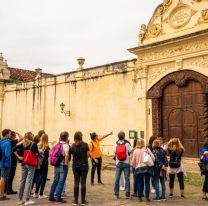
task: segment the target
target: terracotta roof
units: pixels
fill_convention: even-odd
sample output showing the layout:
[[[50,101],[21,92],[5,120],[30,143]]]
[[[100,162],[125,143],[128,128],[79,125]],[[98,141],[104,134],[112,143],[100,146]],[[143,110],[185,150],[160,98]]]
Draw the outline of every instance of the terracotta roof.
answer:
[[[25,81],[31,81],[35,80],[36,74],[36,72],[34,71],[22,69],[8,67],[8,68],[10,71],[10,79],[14,80]],[[46,73],[42,73],[41,76],[42,77],[50,77],[54,76],[54,75]]]

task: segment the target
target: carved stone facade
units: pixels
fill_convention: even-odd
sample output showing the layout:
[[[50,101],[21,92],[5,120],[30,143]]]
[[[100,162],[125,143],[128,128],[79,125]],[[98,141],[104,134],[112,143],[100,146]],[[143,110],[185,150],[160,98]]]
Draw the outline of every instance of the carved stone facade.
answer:
[[[168,39],[186,34],[199,30],[201,30],[201,24],[208,23],[208,16],[207,12],[208,6],[208,2],[200,0],[174,0],[176,1],[168,0],[164,0],[162,4],[157,7],[148,25],[147,24],[146,34],[142,42],[140,40],[139,45],[143,45],[154,42],[158,42],[159,40],[163,40]],[[183,30],[183,32],[180,31]]]

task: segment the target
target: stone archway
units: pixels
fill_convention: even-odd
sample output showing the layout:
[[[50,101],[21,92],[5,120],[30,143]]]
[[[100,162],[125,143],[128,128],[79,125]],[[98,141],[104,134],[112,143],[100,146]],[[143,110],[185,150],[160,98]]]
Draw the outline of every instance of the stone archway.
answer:
[[[168,75],[163,78],[152,87],[147,93],[147,98],[152,99],[152,107],[153,129],[153,136],[162,136],[166,142],[170,137],[179,137],[183,143],[185,147],[186,151],[186,156],[195,157],[199,155],[199,149],[203,143],[204,137],[208,137],[208,77],[194,71],[185,70],[183,71],[175,72]]]

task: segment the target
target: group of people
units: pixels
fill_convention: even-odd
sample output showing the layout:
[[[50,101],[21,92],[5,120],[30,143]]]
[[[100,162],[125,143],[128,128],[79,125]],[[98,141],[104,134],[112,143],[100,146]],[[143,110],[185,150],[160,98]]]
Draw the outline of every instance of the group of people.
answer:
[[[151,137],[148,145],[146,147],[144,140],[140,138],[134,140],[133,150],[130,145],[130,144],[125,138],[125,132],[119,132],[118,137],[119,139],[114,146],[115,147],[114,151],[116,156],[116,171],[114,193],[115,197],[119,199],[119,192],[120,180],[122,172],[124,173],[125,183],[125,191],[126,199],[130,199],[132,195],[133,196],[138,197],[138,201],[143,201],[143,197],[145,197],[147,202],[151,201],[150,200],[150,179],[155,192],[155,197],[152,199],[155,201],[166,201],[166,187],[165,182],[168,173],[169,175],[169,184],[170,192],[169,197],[173,197],[173,193],[174,185],[175,175],[177,175],[180,187],[181,197],[184,198],[184,175],[185,169],[183,164],[181,160],[184,152],[184,148],[181,143],[179,138],[173,138],[165,145],[163,144],[163,140],[161,137],[155,138],[156,137]],[[130,191],[130,163],[132,160],[132,169],[134,184],[134,192],[131,196]],[[161,190],[160,192],[159,182],[161,185]],[[168,162],[168,155],[170,156]],[[145,189],[145,195],[144,192],[144,187]]]
[[[89,203],[86,200],[86,181],[89,168],[88,159],[90,157],[92,162],[91,177],[91,185],[94,186],[94,179],[96,168],[97,170],[98,184],[104,185],[101,179],[102,159],[100,145],[100,141],[112,134],[112,132],[103,136],[99,136],[94,132],[90,134],[91,140],[89,145],[83,141],[83,134],[79,131],[74,134],[74,144],[69,144],[69,133],[65,131],[61,133],[58,142],[51,148],[49,147],[48,136],[42,129],[35,137],[31,132],[28,132],[23,136],[9,129],[4,129],[2,132],[2,136],[0,142],[0,201],[10,200],[6,195],[17,194],[17,192],[13,190],[12,186],[18,160],[21,165],[21,177],[19,190],[18,192],[18,205],[31,205],[35,203],[30,197],[38,198],[40,199],[49,198],[49,202],[54,203],[66,203],[65,197],[66,181],[69,167],[69,163],[72,159],[72,168],[74,176],[74,198],[73,205],[78,205],[79,187],[81,182],[81,205],[85,205]],[[44,191],[47,179],[49,161],[52,166],[54,166],[54,179],[50,190],[49,197],[44,194]],[[26,190],[25,199],[23,198],[24,194]]]
[[[68,132],[62,132],[57,143],[55,143],[50,149],[48,141],[48,135],[42,130],[35,136],[29,131],[23,136],[8,129],[3,129],[0,144],[0,201],[4,201],[9,199],[6,195],[18,194],[13,189],[12,185],[18,161],[21,163],[21,177],[18,195],[18,204],[30,205],[35,203],[30,197],[40,198],[38,199],[49,198],[50,203],[66,203],[65,196],[66,183],[69,167],[69,162],[72,161],[72,169],[74,177],[74,196],[73,205],[79,205],[79,188],[81,183],[81,205],[89,204],[86,200],[86,182],[89,168],[88,159],[89,157],[92,163],[91,172],[91,185],[94,186],[94,179],[96,168],[97,170],[98,184],[104,185],[101,178],[102,156],[100,146],[100,141],[113,134],[112,132],[103,136],[98,136],[95,132],[90,134],[91,140],[89,144],[83,142],[83,134],[79,131],[74,134],[74,143],[70,145]],[[134,140],[133,148],[131,147],[130,142],[126,140],[124,131],[118,132],[118,140],[114,145],[114,150],[116,163],[116,167],[114,191],[115,198],[119,198],[120,187],[120,183],[122,179],[122,174],[124,174],[124,187],[126,199],[130,199],[133,197],[137,197],[139,201],[143,201],[143,196],[148,203],[150,200],[150,186],[151,184],[155,194],[154,201],[166,201],[166,187],[165,182],[169,174],[169,197],[173,197],[175,175],[178,179],[180,188],[180,196],[184,199],[184,175],[185,169],[181,160],[185,150],[179,138],[173,138],[164,145],[162,137],[151,137],[147,146],[144,140],[140,138]],[[54,177],[50,191],[49,196],[44,195],[44,191],[47,179],[49,163],[54,167]],[[205,179],[203,190],[203,199],[207,200],[208,186],[208,173],[204,173]],[[207,138],[201,152],[201,156],[208,162],[208,140]],[[130,180],[131,166],[132,166],[134,193],[130,194]],[[24,199],[24,191],[26,191],[26,198]],[[25,187],[27,181],[27,187]]]

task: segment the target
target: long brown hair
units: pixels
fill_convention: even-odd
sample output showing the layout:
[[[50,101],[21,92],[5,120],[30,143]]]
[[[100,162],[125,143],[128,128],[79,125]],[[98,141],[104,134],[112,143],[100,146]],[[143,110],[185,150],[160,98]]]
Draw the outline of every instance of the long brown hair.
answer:
[[[183,149],[183,152],[185,150],[179,138],[175,137],[176,138],[172,138],[171,141],[172,149],[175,144],[176,149],[175,150],[175,151],[180,153]]]
[[[25,133],[23,140],[23,144],[25,148],[26,147],[30,145],[33,141],[33,139],[34,135],[30,132],[26,132],[28,133]]]
[[[40,138],[40,142],[38,144],[38,148],[42,149],[46,149],[48,146],[48,135],[45,133],[43,133]]]

